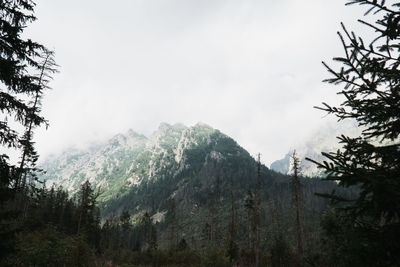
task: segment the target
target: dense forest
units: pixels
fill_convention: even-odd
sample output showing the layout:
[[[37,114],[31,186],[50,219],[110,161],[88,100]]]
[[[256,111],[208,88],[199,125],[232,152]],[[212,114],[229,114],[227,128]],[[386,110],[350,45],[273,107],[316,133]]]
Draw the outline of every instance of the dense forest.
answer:
[[[77,190],[71,192],[60,186],[46,186],[41,169],[37,168],[38,157],[33,139],[35,128],[49,124],[41,114],[41,99],[45,94],[54,73],[58,71],[54,52],[40,44],[22,37],[26,27],[36,19],[34,13],[35,3],[30,0],[6,0],[0,2],[0,111],[0,145],[7,151],[14,150],[20,152],[19,163],[13,163],[8,152],[0,153],[0,266],[400,266],[400,69],[400,3],[371,0],[352,0],[347,3],[367,7],[365,17],[371,17],[376,21],[358,20],[377,36],[369,43],[343,26],[338,35],[343,44],[344,56],[334,58],[337,64],[334,68],[324,63],[331,76],[326,81],[343,87],[338,93],[344,96],[344,102],[338,107],[324,103],[318,108],[343,120],[353,119],[364,129],[359,137],[338,136],[342,149],[329,153],[322,153],[327,161],[319,162],[307,158],[321,169],[322,177],[306,178],[301,175],[300,160],[294,152],[291,158],[292,175],[284,175],[270,170],[261,163],[260,155],[255,159],[228,137],[207,127],[200,126],[188,130],[196,145],[182,152],[183,165],[176,165],[170,154],[164,152],[157,163],[150,158],[147,151],[130,154],[139,157],[137,170],[147,177],[152,173],[158,179],[145,179],[128,191],[125,186],[109,195],[82,177]],[[170,136],[164,135],[169,139],[165,149],[172,152]],[[117,177],[122,169],[116,168],[111,174]]]

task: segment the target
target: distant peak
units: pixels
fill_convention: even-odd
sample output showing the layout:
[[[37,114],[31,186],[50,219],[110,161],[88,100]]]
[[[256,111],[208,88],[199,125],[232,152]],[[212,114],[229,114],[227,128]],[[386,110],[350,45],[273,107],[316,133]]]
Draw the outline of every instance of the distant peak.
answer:
[[[200,127],[213,128],[207,124],[202,122],[198,122],[195,126],[196,127]]]
[[[171,130],[175,131],[176,130],[180,131],[185,129],[188,127],[181,123],[176,123],[172,125],[168,123],[164,122],[161,122],[156,132],[166,132],[167,130]]]
[[[158,130],[164,130],[172,127],[171,126],[171,125],[165,122],[161,122],[158,128]]]
[[[131,129],[129,129],[127,133],[127,135],[135,138],[141,138],[146,139],[146,137],[144,135],[137,132]]]
[[[150,137],[151,139],[156,140],[162,137],[167,136],[174,136],[181,135],[182,132],[188,128],[185,125],[178,123],[172,125],[164,122],[161,122],[157,130],[152,133]]]
[[[172,125],[173,128],[178,129],[185,129],[188,127],[181,123],[174,123],[176,124]]]
[[[124,138],[126,137],[123,135],[123,134],[119,133],[115,135],[110,139],[113,140]]]
[[[127,133],[131,135],[131,134],[135,134],[138,132],[133,131],[135,130],[129,129]]]

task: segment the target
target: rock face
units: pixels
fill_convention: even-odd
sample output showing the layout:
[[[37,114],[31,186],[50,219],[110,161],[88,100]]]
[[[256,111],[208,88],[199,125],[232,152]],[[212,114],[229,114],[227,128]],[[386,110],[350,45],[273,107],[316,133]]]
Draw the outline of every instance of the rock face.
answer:
[[[217,162],[232,156],[243,156],[247,158],[252,157],[233,140],[219,131],[207,125],[199,123],[191,127],[187,127],[181,124],[170,125],[163,122],[149,138],[130,130],[125,134],[118,134],[107,142],[85,150],[69,150],[57,157],[46,160],[41,166],[47,172],[40,178],[46,181],[47,186],[62,186],[72,193],[76,191],[82,183],[88,180],[92,185],[101,189],[100,201],[104,202],[123,195],[133,188],[138,188],[141,184],[177,177],[188,171],[196,173],[205,165],[211,162]]]
[[[128,184],[131,183],[139,182],[140,177],[129,171],[136,158],[144,151],[146,143],[148,139],[144,136],[130,130],[126,135],[119,134],[115,136],[106,143],[97,145],[87,150],[79,150],[73,149],[66,151],[58,157],[47,159],[40,167],[47,172],[42,178],[46,183],[47,186],[62,186],[72,192],[76,191],[83,182],[87,180],[97,187],[107,189],[111,189],[117,183],[124,181]],[[112,178],[118,178],[117,181]]]

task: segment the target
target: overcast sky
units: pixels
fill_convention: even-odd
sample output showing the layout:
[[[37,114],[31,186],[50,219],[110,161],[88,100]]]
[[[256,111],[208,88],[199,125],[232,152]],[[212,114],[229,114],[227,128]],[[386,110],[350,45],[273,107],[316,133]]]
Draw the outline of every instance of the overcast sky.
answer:
[[[323,84],[322,79],[329,77],[320,62],[343,54],[337,34],[342,20],[352,29],[361,28],[355,22],[365,10],[358,6],[344,7],[345,0],[246,0],[241,1],[195,0],[125,0],[105,1],[101,0],[39,0],[35,11],[38,19],[26,29],[26,35],[56,51],[56,61],[60,67],[51,84],[52,90],[46,93],[43,103],[43,114],[50,122],[50,129],[36,131],[37,147],[42,158],[71,146],[79,146],[125,132],[130,128],[138,132],[150,135],[161,122],[174,123],[180,122],[190,126],[201,121],[231,136],[253,155],[260,152],[265,163],[269,165],[272,161],[283,157],[291,147],[305,139],[327,121],[322,112],[312,108],[324,101],[331,103],[337,102],[336,91],[341,88]]]

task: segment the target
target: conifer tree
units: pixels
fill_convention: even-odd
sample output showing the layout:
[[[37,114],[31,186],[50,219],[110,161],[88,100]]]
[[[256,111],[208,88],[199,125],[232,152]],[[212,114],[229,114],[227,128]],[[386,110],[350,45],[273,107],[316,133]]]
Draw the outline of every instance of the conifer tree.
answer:
[[[302,198],[301,185],[299,177],[300,171],[300,161],[296,154],[296,151],[294,151],[292,157],[293,166],[293,170],[292,181],[291,181],[293,188],[293,194],[294,192],[293,198],[296,211],[296,222],[297,240],[297,244],[298,254],[301,260],[303,253],[303,240],[301,216],[302,204]]]
[[[207,222],[206,222],[203,227],[202,230],[202,248],[204,252],[210,246],[211,238],[211,225]]]
[[[249,225],[248,233],[249,237],[249,247],[254,255],[254,260],[255,266],[259,266],[260,242],[260,228],[261,206],[260,196],[261,178],[261,169],[260,154],[258,154],[256,182],[254,192],[249,190],[246,197],[244,205],[247,211],[248,215]]]
[[[39,115],[40,109],[39,101],[43,91],[46,87],[44,80],[40,75],[41,68],[48,65],[42,63],[43,53],[48,50],[43,46],[29,39],[25,40],[21,36],[24,30],[28,24],[36,20],[36,18],[33,14],[35,3],[29,0],[7,0],[0,2],[0,109],[2,116],[0,122],[0,145],[8,148],[21,149],[23,153],[22,161],[30,159],[34,162],[36,157],[31,138],[33,128],[47,123],[45,119]],[[10,186],[18,187],[22,175],[18,175],[22,168],[18,169],[8,163],[8,156],[5,154],[0,154],[0,161],[2,173],[0,180],[0,188],[3,197],[7,197],[10,193]],[[27,129],[25,135],[21,137],[14,127],[13,129],[9,122],[13,120]],[[39,75],[35,75],[38,70]]]
[[[92,188],[90,183],[91,182],[87,181],[81,185],[78,194],[78,215],[77,234],[84,233],[86,234],[88,239],[93,243],[95,243],[97,239],[97,233],[100,219],[99,218],[99,211],[97,205],[97,199],[99,195],[99,192],[95,192]]]
[[[170,203],[170,208],[168,213],[169,215],[169,226],[170,224],[169,231],[169,235],[168,240],[169,238],[169,244],[170,248],[176,248],[178,243],[178,228],[179,230],[178,224],[178,220],[176,203],[175,198],[172,198],[169,203]]]
[[[254,195],[253,193],[250,189],[247,193],[244,203],[244,206],[246,210],[247,214],[247,219],[248,223],[247,227],[248,241],[248,248],[253,252],[255,252],[255,231],[256,227],[255,220],[254,214],[255,216],[255,204]]]
[[[46,124],[46,120],[40,115],[40,99],[46,87],[45,80],[50,77],[40,77],[41,67],[48,66],[41,61],[44,54],[47,50],[44,46],[29,39],[24,39],[22,35],[25,28],[36,19],[34,12],[35,3],[31,0],[5,0],[0,2],[0,121],[0,147],[21,151],[21,161],[18,167],[12,164],[7,154],[0,153],[0,258],[9,252],[10,241],[14,240],[14,233],[10,224],[10,219],[19,215],[18,211],[9,205],[20,190],[21,180],[25,178],[27,171],[34,167],[37,156],[33,147],[32,136],[33,128]],[[21,128],[26,129],[25,134],[21,135],[16,129]]]
[[[342,235],[347,238],[337,245],[345,266],[389,266],[400,265],[400,193],[400,87],[400,4],[394,1],[374,0],[351,0],[346,5],[358,4],[368,7],[366,15],[370,15],[374,21],[359,20],[366,28],[375,33],[375,38],[367,44],[360,36],[350,31],[342,24],[342,31],[338,33],[344,49],[344,56],[333,59],[341,65],[339,70],[324,64],[332,76],[326,82],[343,85],[343,89],[339,93],[346,99],[338,108],[325,103],[319,108],[336,116],[339,120],[355,119],[364,130],[360,136],[353,138],[342,135],[338,139],[343,148],[333,153],[322,153],[328,160],[322,163],[315,162],[327,174],[326,179],[336,181],[339,186],[348,187],[357,186],[361,192],[356,199],[345,199],[333,193],[323,196],[346,204],[340,209],[335,210],[341,221],[346,223],[347,234]]]
[[[158,246],[157,241],[157,232],[152,220],[152,219],[148,212],[145,212],[145,213],[142,218],[142,224],[144,228],[144,242],[145,240],[147,250],[152,251],[156,250]]]
[[[254,196],[255,202],[254,216],[255,232],[255,263],[256,267],[260,266],[259,265],[260,247],[260,226],[261,206],[260,194],[261,180],[261,158],[260,160],[261,155],[259,154],[258,153],[257,170],[257,176],[256,187]]]
[[[230,215],[231,219],[229,225],[229,231],[228,246],[227,253],[229,257],[231,264],[232,264],[236,261],[238,257],[239,249],[237,241],[237,230],[236,213],[235,201],[233,193],[233,191],[231,188],[231,208]]]
[[[130,229],[131,231],[131,225],[130,221],[131,217],[128,211],[129,210],[123,210],[123,211],[119,217],[119,223],[121,227],[121,231],[123,242],[123,247],[128,248],[132,247],[131,246],[130,242],[131,240],[131,234]]]
[[[39,55],[42,59],[38,64],[39,72],[36,77],[37,79],[36,83],[39,89],[34,95],[29,103],[30,113],[26,120],[25,127],[25,131],[23,135],[19,141],[22,149],[22,153],[21,158],[19,165],[19,177],[17,177],[17,182],[15,183],[15,187],[21,187],[23,191],[27,183],[27,177],[28,173],[35,165],[38,158],[38,154],[34,148],[33,135],[33,131],[35,126],[34,119],[34,113],[38,114],[41,110],[41,101],[44,89],[49,89],[48,83],[52,79],[51,75],[57,72],[57,66],[54,60],[54,52],[43,48],[43,52]]]
[[[214,245],[218,247],[222,244],[220,244],[222,238],[221,235],[220,220],[221,222],[221,181],[220,176],[218,173],[215,178],[215,186],[214,195],[215,197],[213,201],[211,201],[210,205],[210,213],[211,223],[210,221],[211,229],[211,241],[212,239]]]

